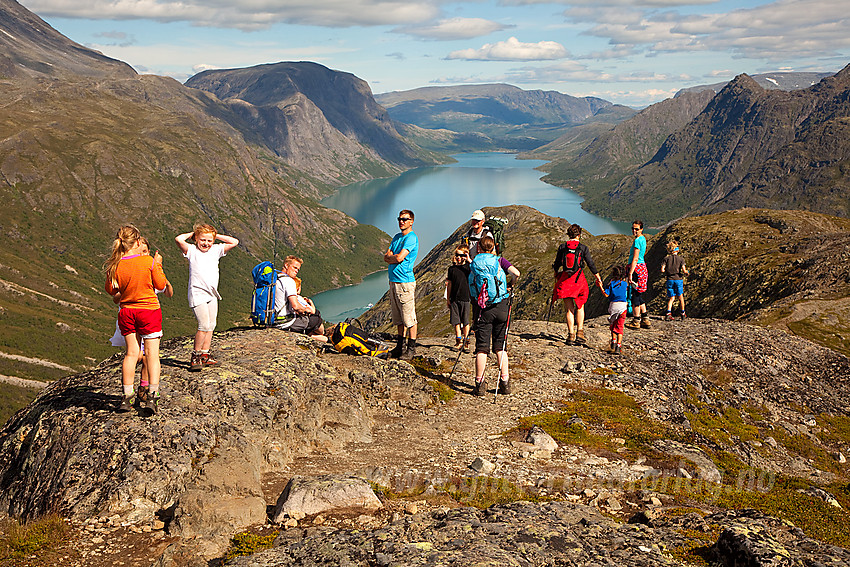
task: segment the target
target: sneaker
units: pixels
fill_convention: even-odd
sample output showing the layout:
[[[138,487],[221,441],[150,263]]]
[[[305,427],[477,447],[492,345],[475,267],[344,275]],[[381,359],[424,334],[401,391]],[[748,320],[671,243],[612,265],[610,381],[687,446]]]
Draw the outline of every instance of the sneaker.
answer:
[[[147,402],[149,398],[149,386],[140,386],[137,396],[137,402]]]
[[[211,366],[215,366],[219,364],[217,360],[212,357],[210,353],[203,353],[199,356],[201,356],[201,362],[204,367]]]
[[[473,395],[481,397],[485,395],[486,391],[486,379],[481,378],[483,379],[479,382],[476,381],[475,389],[474,387]]]
[[[583,329],[578,329],[576,333],[575,344],[579,345],[583,345],[587,343]]]
[[[632,329],[636,329],[634,330],[640,329],[641,325],[641,320],[637,318],[634,318],[629,322],[624,325],[627,328]]]
[[[674,318],[671,313],[672,312],[667,312],[665,316],[665,320],[667,321],[671,321],[675,319]]]
[[[136,401],[136,394],[131,394],[130,396],[124,397],[118,409],[118,411],[123,413],[131,411]]]
[[[684,321],[687,317],[687,315],[683,312],[680,317],[680,320]]]
[[[620,355],[622,354],[621,350],[621,346],[620,344],[616,344],[614,347],[613,354]]]
[[[499,380],[498,393],[504,395],[511,395],[511,386],[509,381]]]
[[[647,317],[642,317],[640,321],[640,328],[648,329],[651,328],[651,324],[649,318]]]
[[[203,367],[203,362],[200,353],[193,352],[191,356],[189,371],[194,372],[200,371]]]

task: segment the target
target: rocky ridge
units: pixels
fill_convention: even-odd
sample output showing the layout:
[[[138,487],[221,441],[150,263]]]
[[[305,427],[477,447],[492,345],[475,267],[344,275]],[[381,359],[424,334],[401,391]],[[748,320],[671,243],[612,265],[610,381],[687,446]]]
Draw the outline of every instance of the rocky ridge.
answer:
[[[836,491],[850,471],[835,455],[848,455],[850,444],[839,425],[849,414],[850,360],[827,349],[787,333],[721,320],[658,321],[652,330],[627,333],[623,357],[605,353],[608,331],[604,318],[588,322],[589,347],[563,347],[563,324],[516,320],[509,338],[514,394],[496,399],[471,397],[471,357],[463,354],[451,381],[448,376],[457,354],[446,339],[424,337],[421,357],[411,364],[326,353],[307,339],[275,330],[235,330],[216,336],[222,367],[191,375],[184,366],[191,340],[172,341],[163,348],[164,396],[161,413],[151,418],[114,413],[119,397],[117,360],[105,362],[100,369],[57,381],[9,422],[0,435],[0,478],[5,512],[35,516],[50,509],[66,513],[92,543],[78,546],[86,556],[70,554],[64,564],[81,566],[146,552],[161,565],[200,565],[222,555],[229,536],[254,524],[271,529],[267,513],[289,478],[354,474],[379,486],[384,508],[371,515],[324,514],[286,519],[274,549],[239,561],[244,565],[407,564],[423,560],[492,561],[506,557],[518,564],[680,565],[686,549],[721,555],[727,547],[739,550],[722,564],[732,565],[743,556],[764,562],[777,551],[799,563],[816,557],[823,565],[842,565],[850,552],[827,544],[838,540],[815,525],[810,534],[761,512],[731,509],[727,501],[781,485],[780,478],[793,477],[812,494],[797,496],[801,510],[816,509],[841,535],[850,530],[850,514],[824,503],[822,493],[846,508],[848,495]],[[603,392],[635,400],[618,411],[637,415],[643,429],[631,431],[588,414],[577,401]],[[464,507],[476,497],[519,490],[526,501],[480,510]],[[557,442],[547,447],[526,435],[536,422]],[[591,444],[564,436],[576,427],[607,441]],[[716,496],[700,500],[686,482],[694,482]],[[149,541],[147,552],[127,551],[141,541]],[[447,386],[453,394],[438,402],[436,394]],[[555,417],[575,424],[563,430]]]

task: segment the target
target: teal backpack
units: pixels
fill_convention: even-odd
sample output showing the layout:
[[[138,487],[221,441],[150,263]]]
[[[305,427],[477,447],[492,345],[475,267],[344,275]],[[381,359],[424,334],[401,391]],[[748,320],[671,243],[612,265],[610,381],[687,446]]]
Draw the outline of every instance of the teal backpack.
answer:
[[[473,259],[468,279],[472,297],[475,297],[478,305],[482,309],[498,303],[508,297],[507,286],[507,277],[499,262],[499,257],[489,253],[480,253]]]

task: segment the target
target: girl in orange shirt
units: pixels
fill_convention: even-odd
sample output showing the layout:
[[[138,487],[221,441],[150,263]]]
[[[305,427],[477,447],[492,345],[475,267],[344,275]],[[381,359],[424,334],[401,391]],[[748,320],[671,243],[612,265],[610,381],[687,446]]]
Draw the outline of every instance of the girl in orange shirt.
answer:
[[[162,268],[162,259],[158,251],[153,258],[142,254],[143,244],[139,230],[130,224],[120,227],[113,243],[111,256],[105,264],[106,278],[105,289],[111,296],[120,293],[119,329],[126,342],[126,352],[122,367],[123,401],[118,411],[130,411],[135,400],[134,384],[135,368],[140,356],[142,340],[145,347],[145,360],[149,381],[149,396],[144,406],[150,413],[158,412],[160,370],[159,345],[162,334],[162,314],[155,289],[164,289],[168,283]]]

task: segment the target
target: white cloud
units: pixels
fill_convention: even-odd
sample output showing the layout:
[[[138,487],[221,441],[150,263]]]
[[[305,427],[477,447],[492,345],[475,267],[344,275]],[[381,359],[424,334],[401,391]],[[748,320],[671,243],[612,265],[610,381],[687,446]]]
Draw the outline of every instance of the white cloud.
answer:
[[[552,41],[542,41],[535,43],[525,43],[518,41],[514,36],[505,41],[492,44],[485,44],[479,49],[468,49],[451,52],[445,59],[479,60],[484,61],[526,61],[562,59],[569,55],[566,49],[559,43]]]
[[[412,2],[401,0],[89,0],[82,2],[78,0],[29,0],[26,7],[39,15],[73,18],[124,20],[147,19],[163,22],[187,21],[199,26],[233,28],[246,30],[265,29],[276,23],[302,24],[329,27],[374,26],[379,25],[405,25],[430,21],[439,16],[439,7],[437,2]]]
[[[648,71],[635,71],[628,73],[614,73],[593,69],[581,63],[574,61],[565,61],[554,64],[540,67],[525,67],[512,70],[507,73],[508,79],[519,83],[569,83],[581,81],[600,83],[636,83],[679,82],[691,80],[690,76],[686,74],[665,74]]]
[[[506,25],[490,20],[482,18],[469,18],[457,17],[438,21],[433,25],[409,26],[397,28],[393,31],[427,39],[438,40],[448,40],[469,39],[487,35],[493,32],[515,27],[511,25]]]

